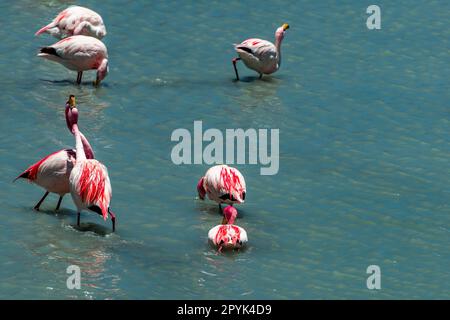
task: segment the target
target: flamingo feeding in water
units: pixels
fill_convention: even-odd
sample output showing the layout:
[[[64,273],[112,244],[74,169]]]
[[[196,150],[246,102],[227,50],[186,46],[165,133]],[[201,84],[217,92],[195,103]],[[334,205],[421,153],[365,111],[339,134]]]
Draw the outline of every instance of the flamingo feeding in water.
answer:
[[[62,38],[66,36],[79,35],[84,35],[102,39],[106,34],[106,29],[101,16],[93,10],[79,6],[71,6],[62,11],[54,18],[52,22],[38,30],[35,34],[36,36],[43,33],[47,33],[58,38]]]
[[[73,200],[77,208],[77,225],[80,226],[80,215],[82,210],[88,209],[100,215],[106,220],[109,213],[112,223],[112,230],[115,231],[115,223],[116,219],[115,215],[110,209],[110,202],[112,195],[112,190],[107,169],[102,163],[94,159],[87,159],[83,148],[82,135],[78,127],[78,112],[76,108],[72,108],[70,113],[67,114],[67,122],[71,124],[76,143],[77,161],[70,174],[69,180],[70,192]]]
[[[99,85],[109,72],[107,47],[99,40],[92,37],[81,35],[76,35],[65,38],[50,46],[41,48],[38,56],[61,64],[67,68],[78,72],[77,80],[77,84],[80,84],[82,79],[83,71],[92,70],[97,70],[96,81],[95,79],[94,85]]]
[[[246,191],[246,184],[243,175],[235,168],[224,165],[216,165],[207,170],[204,176],[198,181],[197,189],[200,200],[204,200],[206,194],[209,199],[219,203],[219,209],[221,212],[221,203],[224,203],[232,205],[236,203],[240,204],[245,201]]]
[[[59,210],[64,195],[70,192],[69,183],[69,178],[71,171],[75,164],[76,160],[76,150],[72,149],[64,149],[48,155],[32,165],[17,177],[14,181],[20,178],[26,179],[30,182],[34,183],[46,190],[44,195],[34,207],[35,210],[39,211],[40,206],[50,192],[58,194],[60,196],[57,204],[56,211]],[[84,151],[88,158],[93,159],[94,155],[92,148],[83,134],[81,137]],[[71,107],[75,106],[75,97],[71,95],[66,105],[66,114],[69,112]],[[68,121],[67,125],[71,130],[71,126]]]
[[[281,62],[281,43],[285,35],[285,31],[289,28],[289,24],[284,24],[275,31],[275,44],[268,41],[255,38],[248,39],[239,44],[235,44],[234,47],[239,57],[232,60],[237,80],[239,79],[236,63],[238,60],[242,60],[247,67],[259,73],[261,78],[263,74],[270,74],[275,72],[280,68]]]
[[[223,249],[238,249],[243,247],[248,241],[247,233],[244,229],[233,224],[237,216],[237,210],[232,206],[227,206],[224,210],[224,219],[221,225],[218,225],[212,228],[208,233],[208,238],[211,243],[218,248],[220,253]]]

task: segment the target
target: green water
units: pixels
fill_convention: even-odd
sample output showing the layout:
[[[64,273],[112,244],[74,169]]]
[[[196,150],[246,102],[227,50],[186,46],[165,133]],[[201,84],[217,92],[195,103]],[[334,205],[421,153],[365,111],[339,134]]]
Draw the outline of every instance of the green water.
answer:
[[[366,26],[368,4],[360,1],[167,1],[161,2],[79,1],[102,14],[109,34],[103,39],[109,50],[110,73],[100,88],[92,88],[93,72],[85,73],[83,86],[75,86],[76,73],[35,57],[39,47],[56,42],[48,34],[37,38],[33,34],[71,1],[0,1],[0,129],[0,192],[1,214],[0,298],[14,299],[249,299],[450,298],[449,213],[449,119],[450,29],[448,25],[449,1],[378,1],[382,14],[382,30],[369,31]],[[193,121],[202,119],[204,129],[251,128],[280,129],[280,169],[277,175],[261,176],[258,165],[237,165],[247,181],[247,202],[239,207],[238,225],[246,229],[250,240],[248,250],[233,254],[217,254],[207,243],[207,231],[222,220],[214,203],[196,200],[196,182],[209,165],[173,165],[170,156],[174,144],[169,138],[176,128],[193,129]],[[64,104],[70,93],[76,94],[80,112],[80,127],[91,142],[97,158],[108,167],[113,189],[112,206],[118,218],[116,234],[96,214],[82,213],[83,232],[74,228],[77,213],[69,195],[65,197],[59,214],[54,212],[58,196],[49,196],[38,213],[31,210],[44,191],[23,181],[11,182],[25,167],[52,152],[75,144],[64,123]],[[278,72],[259,81],[256,74],[239,64],[242,82],[234,82],[232,44],[253,36],[273,41],[274,30],[286,21],[290,26],[283,43],[283,65]],[[382,290],[368,290],[366,268],[373,263],[381,268]],[[81,267],[81,290],[68,290],[66,268],[74,264]]]

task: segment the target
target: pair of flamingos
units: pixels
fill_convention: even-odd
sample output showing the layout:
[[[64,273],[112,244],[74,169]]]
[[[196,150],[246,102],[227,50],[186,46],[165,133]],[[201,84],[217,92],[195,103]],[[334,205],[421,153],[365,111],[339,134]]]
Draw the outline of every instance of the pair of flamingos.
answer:
[[[62,64],[67,68],[78,72],[77,83],[80,85],[83,71],[97,69],[97,75],[94,85],[98,85],[108,74],[108,55],[106,47],[99,39],[103,38],[106,34],[106,29],[100,15],[92,10],[78,6],[71,6],[58,14],[53,21],[39,30],[36,34],[48,33],[58,38],[65,38],[50,46],[42,48],[37,56]],[[233,45],[239,57],[232,60],[237,81],[239,76],[236,64],[241,59],[247,67],[258,72],[261,78],[263,74],[271,74],[277,71],[281,65],[281,43],[289,26],[288,24],[284,24],[275,31],[275,44],[265,40],[254,38],[248,39],[239,44]]]
[[[45,157],[31,166],[15,179],[24,178],[44,188],[47,191],[33,209],[39,210],[41,204],[50,192],[60,195],[56,209],[57,211],[65,194],[70,193],[77,208],[77,225],[80,226],[80,214],[82,210],[88,209],[102,216],[105,220],[110,216],[112,223],[112,228],[115,232],[115,224],[116,218],[114,213],[110,209],[110,202],[112,194],[112,190],[107,169],[102,163],[94,159],[94,153],[88,141],[78,128],[78,111],[75,105],[75,97],[71,95],[66,105],[65,113],[67,126],[75,138],[76,149],[66,149],[55,152]]]
[[[245,245],[248,240],[246,231],[240,227],[233,224],[237,216],[237,211],[232,204],[244,203],[246,195],[246,186],[244,178],[240,172],[235,168],[224,165],[217,165],[210,168],[200,180],[197,185],[198,194],[200,199],[204,200],[206,196],[219,204],[219,209],[222,213],[221,203],[230,204],[223,211],[223,219],[222,224],[214,227],[209,231],[208,236],[211,243],[217,247],[220,251],[223,249],[238,249]]]

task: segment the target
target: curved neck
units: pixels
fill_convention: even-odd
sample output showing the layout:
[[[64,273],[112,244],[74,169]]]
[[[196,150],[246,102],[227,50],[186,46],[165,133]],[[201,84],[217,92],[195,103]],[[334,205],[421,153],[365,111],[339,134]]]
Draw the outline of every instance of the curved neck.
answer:
[[[77,156],[77,160],[86,160],[86,156],[84,151],[83,144],[80,131],[79,132],[78,126],[77,124],[73,124],[72,128],[74,136],[75,136],[76,148]]]
[[[275,45],[277,52],[277,58],[278,64],[280,67],[281,63],[281,47],[282,37],[278,35],[276,35],[275,38]]]

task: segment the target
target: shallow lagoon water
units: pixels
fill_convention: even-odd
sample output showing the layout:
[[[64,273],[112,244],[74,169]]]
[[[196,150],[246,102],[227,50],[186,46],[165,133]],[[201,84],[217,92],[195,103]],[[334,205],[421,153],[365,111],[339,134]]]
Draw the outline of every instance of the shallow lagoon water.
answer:
[[[34,37],[34,32],[72,1],[21,1],[0,3],[1,39],[0,79],[1,219],[0,298],[37,299],[192,299],[449,298],[449,137],[449,29],[447,25],[450,4],[444,1],[378,2],[382,10],[382,30],[367,31],[365,3],[349,1],[244,2],[163,2],[79,1],[102,14],[109,32],[104,41],[109,49],[110,73],[100,88],[92,88],[93,72],[85,73],[82,87],[74,84],[77,75],[58,65],[35,57],[38,47],[56,42],[49,36]],[[207,245],[207,231],[221,220],[215,204],[196,200],[196,183],[208,165],[174,165],[169,157],[174,144],[169,137],[176,128],[192,129],[194,120],[202,120],[204,128],[280,128],[280,171],[275,176],[260,176],[260,165],[237,165],[246,178],[248,187],[247,202],[238,208],[240,217],[236,223],[246,229],[251,240],[248,249],[237,254],[218,254]],[[11,182],[27,166],[49,153],[75,144],[64,123],[64,103],[70,93],[76,94],[80,112],[80,126],[92,144],[97,158],[108,166],[113,186],[113,207],[118,216],[117,233],[111,234],[110,225],[89,212],[82,215],[82,230],[75,229],[76,213],[69,195],[65,197],[60,213],[53,212],[58,196],[48,196],[39,214],[31,210],[44,191],[23,181]],[[261,80],[241,64],[239,70],[243,81],[235,83],[231,60],[234,56],[232,44],[252,36],[272,40],[275,29],[284,22],[291,24],[283,44],[283,60],[280,72]],[[366,288],[366,268],[373,263],[382,267],[382,290],[372,292]],[[74,263],[82,268],[82,290],[68,290],[66,268]]]

